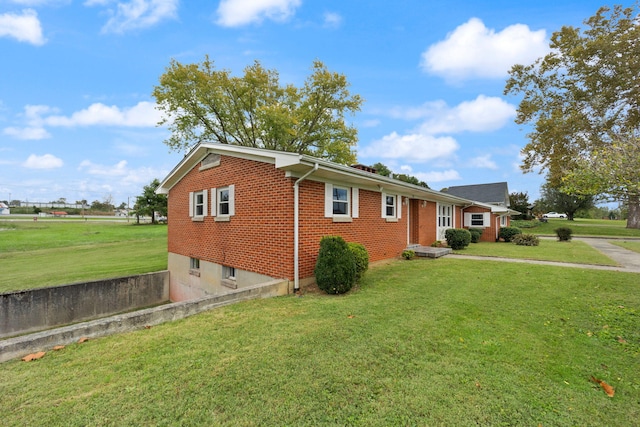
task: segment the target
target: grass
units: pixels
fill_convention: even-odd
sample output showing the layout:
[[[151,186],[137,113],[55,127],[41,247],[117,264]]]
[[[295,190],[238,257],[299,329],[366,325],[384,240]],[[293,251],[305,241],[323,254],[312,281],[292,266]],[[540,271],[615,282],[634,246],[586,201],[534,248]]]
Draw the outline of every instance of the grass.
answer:
[[[608,242],[613,244],[632,251],[640,253],[640,241],[615,240],[612,240]]]
[[[118,222],[111,223],[58,221],[34,222],[0,221],[0,261],[3,266],[0,278],[0,292],[72,283],[77,281],[90,280],[144,273],[166,269],[167,265],[167,254],[166,225],[137,225]]]
[[[586,243],[574,240],[567,242],[561,242],[550,239],[540,239],[540,246],[519,246],[512,243],[506,243],[502,242],[492,243],[481,242],[476,244],[471,244],[463,250],[453,251],[457,254],[470,255],[537,260],[563,262],[584,264],[607,265],[614,266],[618,264]]]
[[[513,226],[521,227],[536,224],[534,228],[523,228],[523,232],[544,235],[555,235],[555,229],[561,227],[568,227],[572,229],[574,236],[600,236],[623,237],[640,237],[640,229],[630,229],[626,228],[626,221],[622,220],[600,220],[576,218],[573,222],[565,219],[549,219],[547,223],[526,221],[512,221]]]
[[[326,296],[314,293],[240,303],[153,328],[72,345],[32,362],[11,361],[0,365],[0,409],[4,425],[237,425],[246,426],[269,425],[536,425],[552,426],[597,425],[633,425],[640,417],[640,297],[635,274],[443,258],[436,260],[395,261],[367,271],[360,288],[344,296]],[[602,379],[616,389],[611,399],[589,377]]]

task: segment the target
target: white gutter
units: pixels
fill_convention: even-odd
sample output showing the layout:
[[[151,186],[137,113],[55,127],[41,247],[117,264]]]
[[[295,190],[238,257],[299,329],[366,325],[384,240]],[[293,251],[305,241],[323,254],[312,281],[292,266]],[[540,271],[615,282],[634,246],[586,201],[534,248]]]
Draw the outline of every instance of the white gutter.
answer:
[[[314,172],[318,170],[319,164],[315,163],[313,168],[306,173],[301,177],[295,181],[294,186],[294,293],[299,290],[299,183],[305,179]]]

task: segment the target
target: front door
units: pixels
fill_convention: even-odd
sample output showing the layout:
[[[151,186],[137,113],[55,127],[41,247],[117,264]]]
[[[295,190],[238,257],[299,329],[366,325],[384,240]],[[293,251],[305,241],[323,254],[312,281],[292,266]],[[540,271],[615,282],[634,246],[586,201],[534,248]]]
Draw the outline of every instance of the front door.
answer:
[[[446,240],[445,235],[446,230],[453,227],[453,205],[438,204],[438,223],[437,232],[438,240],[442,241]]]
[[[419,244],[420,242],[419,230],[420,230],[419,218],[420,212],[420,200],[414,199],[410,199],[409,224],[409,244]]]

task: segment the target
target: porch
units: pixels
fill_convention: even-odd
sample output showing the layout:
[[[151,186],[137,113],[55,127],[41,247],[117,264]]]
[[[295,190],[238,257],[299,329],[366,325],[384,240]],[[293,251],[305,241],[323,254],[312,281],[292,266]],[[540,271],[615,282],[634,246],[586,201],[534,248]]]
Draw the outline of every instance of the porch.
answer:
[[[417,245],[410,245],[406,248],[414,251],[416,256],[422,257],[437,258],[444,256],[453,252],[451,248],[436,247]]]

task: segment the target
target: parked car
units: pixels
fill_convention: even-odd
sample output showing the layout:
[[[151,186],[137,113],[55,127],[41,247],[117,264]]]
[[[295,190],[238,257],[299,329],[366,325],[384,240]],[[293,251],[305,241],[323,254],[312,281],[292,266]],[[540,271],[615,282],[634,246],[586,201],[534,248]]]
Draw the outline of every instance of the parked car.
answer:
[[[543,218],[566,218],[566,215],[562,213],[553,212],[549,212],[545,214],[543,214]]]

